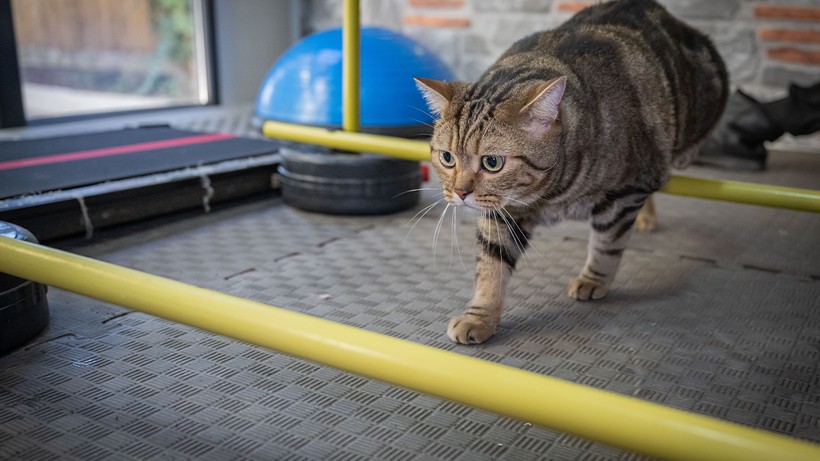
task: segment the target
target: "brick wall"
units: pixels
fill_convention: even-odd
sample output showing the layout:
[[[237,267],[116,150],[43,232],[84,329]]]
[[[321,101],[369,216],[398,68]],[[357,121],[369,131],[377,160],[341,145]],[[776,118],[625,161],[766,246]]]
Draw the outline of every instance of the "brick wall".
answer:
[[[763,99],[782,96],[790,82],[809,84],[820,80],[820,0],[659,0],[676,16],[710,35],[726,60],[734,87],[739,86]],[[530,33],[556,26],[581,9],[596,2],[590,0],[362,0],[362,23],[391,27],[415,38],[437,52],[465,80],[475,79],[514,41]],[[308,31],[341,24],[341,2],[337,0],[313,0],[308,3],[305,18]]]

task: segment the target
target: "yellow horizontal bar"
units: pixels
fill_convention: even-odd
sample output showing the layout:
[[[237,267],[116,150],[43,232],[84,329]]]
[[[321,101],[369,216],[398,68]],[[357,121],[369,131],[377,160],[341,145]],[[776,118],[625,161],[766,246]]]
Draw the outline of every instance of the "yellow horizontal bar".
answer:
[[[687,460],[719,460],[768,461],[779,459],[817,461],[820,457],[820,446],[775,434],[694,414],[433,348],[258,303],[26,242],[0,236],[0,271],[60,288],[358,374],[522,420],[660,458]]]
[[[820,213],[820,191],[725,180],[718,181],[684,176],[672,176],[662,192],[670,194],[709,199],[717,199],[726,201]]]
[[[703,179],[681,176],[672,176],[666,187],[661,192],[678,195],[797,210],[801,211],[820,212],[820,191],[784,187],[732,181],[723,181]],[[329,131],[322,128],[268,121],[263,126],[263,134],[268,137],[347,150],[369,152],[390,156],[407,160],[430,161],[429,142],[378,135],[337,131]]]
[[[426,142],[393,137],[352,132],[328,130],[321,128],[271,121],[266,121],[263,125],[263,134],[268,137],[324,146],[337,149],[381,154],[405,160],[420,161],[430,161],[430,144]]]

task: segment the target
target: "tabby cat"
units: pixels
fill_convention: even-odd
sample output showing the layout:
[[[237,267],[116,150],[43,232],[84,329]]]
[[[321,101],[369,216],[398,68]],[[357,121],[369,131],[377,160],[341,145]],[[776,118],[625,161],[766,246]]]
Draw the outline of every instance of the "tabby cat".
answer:
[[[475,293],[464,314],[450,320],[447,335],[458,344],[482,343],[493,335],[500,320],[506,285],[537,223],[549,225],[565,218],[592,220],[587,259],[582,271],[569,284],[568,295],[580,301],[603,298],[609,290],[636,219],[646,228],[655,225],[649,196],[667,183],[670,165],[681,167],[688,165],[722,113],[728,94],[727,74],[721,58],[709,38],[676,19],[653,0],[621,0],[590,6],[556,29],[533,34],[516,42],[475,83],[445,82],[421,78],[415,80],[437,118],[431,142],[431,160],[441,180],[445,199],[452,205],[480,209],[477,226],[478,249]]]

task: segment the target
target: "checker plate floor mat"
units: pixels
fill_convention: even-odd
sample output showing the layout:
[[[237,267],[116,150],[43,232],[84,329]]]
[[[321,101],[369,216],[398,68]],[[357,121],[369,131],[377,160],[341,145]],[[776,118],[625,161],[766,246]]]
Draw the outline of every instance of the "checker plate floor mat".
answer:
[[[665,196],[658,200],[662,228],[655,234],[635,234],[609,298],[593,303],[575,303],[565,295],[565,285],[585,260],[587,224],[575,222],[538,230],[510,285],[505,316],[495,337],[484,345],[468,347],[451,344],[445,334],[447,319],[460,311],[472,293],[473,228],[469,216],[447,214],[434,244],[442,205],[414,223],[416,210],[388,217],[344,218],[302,213],[273,200],[220,207],[208,215],[158,221],[109,232],[96,242],[63,242],[69,250],[137,269],[419,343],[666,405],[820,443],[820,215]],[[0,459],[76,459],[433,460],[642,459],[634,454],[336,370],[55,289],[50,291],[52,323],[32,344],[0,358]]]

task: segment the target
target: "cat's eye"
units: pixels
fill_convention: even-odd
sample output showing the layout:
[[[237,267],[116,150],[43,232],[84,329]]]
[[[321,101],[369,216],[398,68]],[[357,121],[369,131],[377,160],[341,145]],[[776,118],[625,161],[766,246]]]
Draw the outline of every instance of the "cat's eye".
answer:
[[[441,151],[439,158],[442,165],[448,168],[454,167],[456,163],[454,156],[450,152],[446,151]]]
[[[482,157],[482,165],[484,169],[490,172],[494,173],[499,171],[503,168],[504,164],[504,158],[498,155],[488,155]]]

